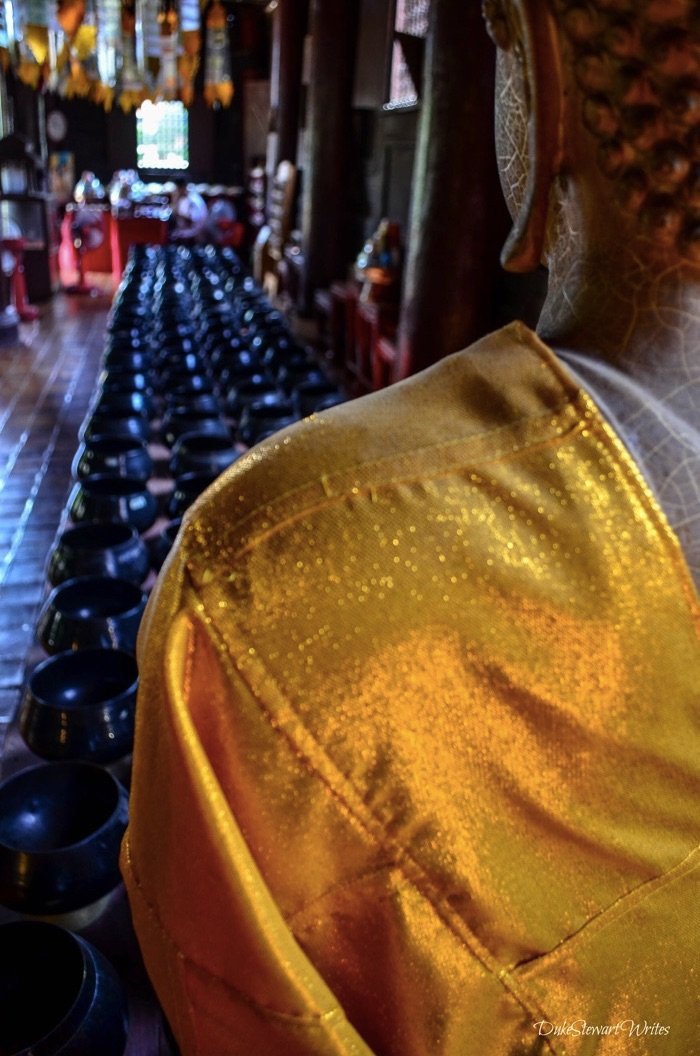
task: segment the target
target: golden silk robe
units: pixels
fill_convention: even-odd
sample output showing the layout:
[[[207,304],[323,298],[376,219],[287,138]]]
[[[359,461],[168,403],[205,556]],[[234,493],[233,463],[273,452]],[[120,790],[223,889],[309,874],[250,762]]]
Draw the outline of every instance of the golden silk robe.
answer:
[[[517,323],[397,386],[308,420],[247,453],[195,506],[150,602],[139,642],[141,678],[130,825],[123,849],[123,867],[145,960],[185,1056],[514,1056],[524,1054],[691,1056],[700,1052],[700,665],[698,599],[678,543],[628,454],[591,401],[529,330]]]

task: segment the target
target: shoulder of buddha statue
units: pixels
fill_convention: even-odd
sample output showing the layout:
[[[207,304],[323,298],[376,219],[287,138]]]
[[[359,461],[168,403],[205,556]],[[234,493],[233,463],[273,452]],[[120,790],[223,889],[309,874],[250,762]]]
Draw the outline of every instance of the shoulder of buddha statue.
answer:
[[[467,448],[474,463],[508,454],[524,444],[541,441],[580,422],[579,390],[552,354],[525,325],[515,322],[414,376],[378,392],[342,404],[308,418],[272,436],[246,453],[189,509],[183,532],[184,544],[191,556],[207,554],[207,560],[219,549],[229,554],[249,546],[256,536],[267,534],[287,519],[349,494],[424,471],[426,476],[464,460]]]

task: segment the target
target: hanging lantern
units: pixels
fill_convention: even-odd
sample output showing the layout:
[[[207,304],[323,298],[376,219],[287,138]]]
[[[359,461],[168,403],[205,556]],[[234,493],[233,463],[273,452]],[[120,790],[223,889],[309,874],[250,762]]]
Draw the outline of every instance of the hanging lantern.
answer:
[[[52,76],[52,85],[66,98],[95,96],[96,89],[101,99],[101,87],[97,59],[97,28],[93,11],[87,9],[86,0],[58,0],[57,21],[64,38],[63,45],[56,58],[56,68]]]
[[[63,31],[67,40],[69,41],[74,39],[82,23],[86,13],[86,5],[85,0],[58,0],[57,19],[58,23]]]
[[[160,28],[158,22],[159,0],[142,0],[143,20],[142,26],[145,57],[144,65],[153,82],[156,84],[160,67]]]
[[[231,65],[228,24],[228,13],[221,0],[213,0],[208,9],[205,19],[207,33],[206,38],[205,70],[204,77],[204,98],[211,107],[217,103],[225,107],[229,106],[233,98],[234,88],[231,72]]]
[[[122,0],[121,13],[121,36],[122,40],[121,55],[121,64],[117,79],[118,104],[126,114],[150,97],[144,73],[140,69],[136,60],[136,9],[135,0]]]
[[[156,100],[166,100],[171,101],[178,98],[178,65],[177,61],[178,43],[178,15],[175,0],[161,0],[157,18],[160,38],[160,66],[155,96]]]
[[[200,65],[201,38],[199,5],[197,0],[181,0],[180,9],[180,17],[182,41],[182,51],[178,63],[178,67],[180,78],[180,97],[185,106],[190,106],[194,98],[194,81]]]
[[[10,47],[11,45],[7,19],[6,0],[0,0],[0,68],[6,72],[10,64]]]
[[[117,77],[118,65],[121,55],[121,7],[120,0],[96,0],[96,18],[98,30],[97,45],[98,64],[102,77],[103,89],[113,97]]]
[[[43,85],[49,70],[49,0],[26,0],[24,6],[21,38],[18,42],[18,54],[17,75],[22,82],[36,89]]]

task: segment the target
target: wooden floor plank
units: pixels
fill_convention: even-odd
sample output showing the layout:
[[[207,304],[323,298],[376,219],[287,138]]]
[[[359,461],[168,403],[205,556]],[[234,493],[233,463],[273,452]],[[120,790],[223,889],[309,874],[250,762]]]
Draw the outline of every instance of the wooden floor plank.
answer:
[[[22,326],[18,343],[0,348],[0,751],[3,733],[18,704],[26,661],[34,643],[36,615],[46,590],[44,572],[47,555],[56,532],[70,488],[70,464],[78,444],[77,433],[93,393],[102,350],[110,299],[107,295],[94,298],[69,298],[59,294],[42,309],[38,323]]]

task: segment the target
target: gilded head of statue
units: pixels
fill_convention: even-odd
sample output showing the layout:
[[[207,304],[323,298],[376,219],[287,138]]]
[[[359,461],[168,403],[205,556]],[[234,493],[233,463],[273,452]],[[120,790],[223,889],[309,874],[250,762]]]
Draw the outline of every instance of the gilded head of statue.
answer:
[[[569,222],[583,234],[592,226],[600,237],[630,238],[646,261],[655,260],[662,266],[682,262],[700,265],[700,0],[484,0],[483,7],[488,29],[499,50],[497,138],[505,193],[515,224],[504,252],[504,265],[514,270],[526,270],[539,262],[552,238],[554,203],[572,195],[561,188],[577,187],[575,210],[569,205]]]

